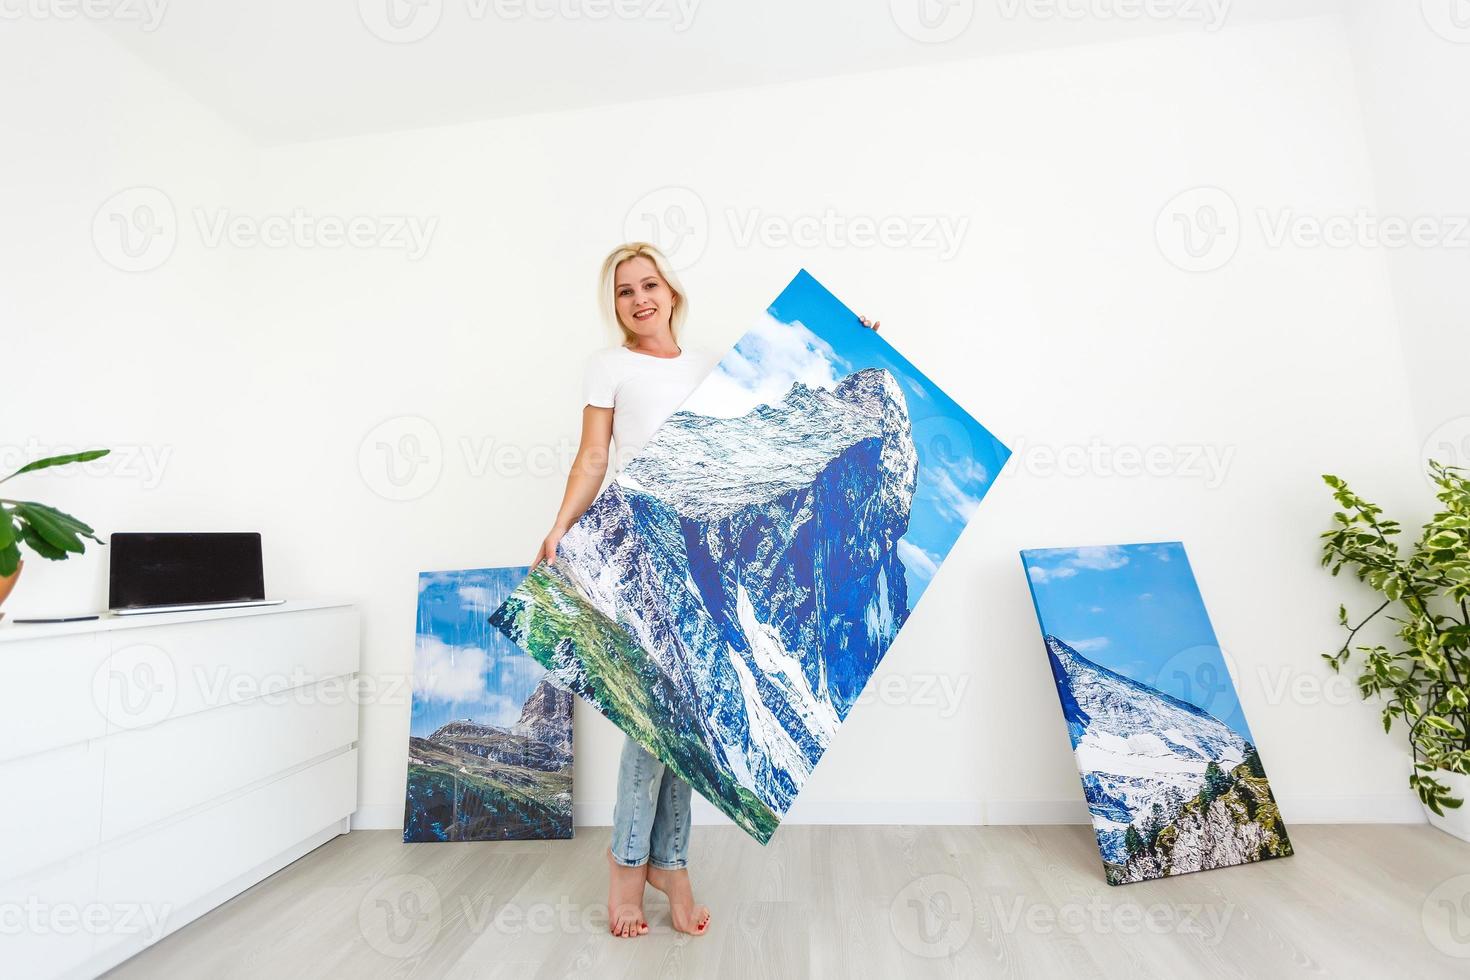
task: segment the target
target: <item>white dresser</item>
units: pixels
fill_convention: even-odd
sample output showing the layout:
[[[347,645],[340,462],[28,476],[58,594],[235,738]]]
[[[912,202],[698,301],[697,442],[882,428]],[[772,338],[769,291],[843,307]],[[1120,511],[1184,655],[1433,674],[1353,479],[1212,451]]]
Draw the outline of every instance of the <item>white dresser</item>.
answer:
[[[301,601],[272,607],[119,617],[74,624],[0,624],[0,977],[94,977],[347,829],[356,801],[358,719],[359,615],[347,602]]]

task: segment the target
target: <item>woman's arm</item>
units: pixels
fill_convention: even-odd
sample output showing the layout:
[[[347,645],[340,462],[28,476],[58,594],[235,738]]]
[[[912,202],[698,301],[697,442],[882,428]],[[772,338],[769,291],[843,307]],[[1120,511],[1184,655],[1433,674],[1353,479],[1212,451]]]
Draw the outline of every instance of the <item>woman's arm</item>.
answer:
[[[558,542],[568,528],[580,518],[596,497],[607,471],[613,419],[613,409],[589,405],[584,406],[582,429],[579,447],[570,470],[563,499],[554,523],[531,564],[532,569],[543,561],[554,564]]]

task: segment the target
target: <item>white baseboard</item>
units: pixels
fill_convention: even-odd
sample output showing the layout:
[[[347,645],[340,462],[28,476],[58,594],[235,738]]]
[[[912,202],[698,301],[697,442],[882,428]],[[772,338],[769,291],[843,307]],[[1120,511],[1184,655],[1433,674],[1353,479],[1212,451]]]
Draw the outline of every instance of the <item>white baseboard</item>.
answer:
[[[798,800],[782,823],[793,825],[1065,825],[1089,823],[1085,801],[1076,798],[1063,800],[916,801],[836,801]],[[1427,821],[1415,795],[1408,793],[1393,796],[1277,797],[1288,827],[1294,823],[1422,823]],[[402,829],[403,804],[361,805],[352,818],[352,829]],[[612,825],[613,801],[573,803],[574,826],[603,827]],[[727,824],[729,819],[703,799],[695,797],[691,822],[701,825]]]

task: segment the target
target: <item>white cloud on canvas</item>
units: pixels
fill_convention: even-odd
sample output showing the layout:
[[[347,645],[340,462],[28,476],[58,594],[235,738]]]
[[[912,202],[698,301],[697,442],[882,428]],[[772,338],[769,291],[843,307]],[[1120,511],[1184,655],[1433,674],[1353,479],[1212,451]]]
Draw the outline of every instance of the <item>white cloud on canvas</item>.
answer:
[[[759,405],[778,403],[798,380],[811,387],[833,388],[841,378],[837,355],[827,343],[799,322],[785,323],[765,313],[680,408],[701,415],[730,418],[741,416]]]

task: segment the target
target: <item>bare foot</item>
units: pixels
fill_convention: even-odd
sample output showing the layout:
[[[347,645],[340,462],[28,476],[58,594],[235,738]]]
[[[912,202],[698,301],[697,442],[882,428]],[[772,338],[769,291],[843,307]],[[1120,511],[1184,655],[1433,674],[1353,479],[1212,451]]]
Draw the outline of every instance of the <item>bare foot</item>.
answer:
[[[647,883],[667,895],[670,906],[673,925],[676,930],[693,935],[705,935],[710,919],[710,912],[706,906],[695,904],[687,869],[661,869],[650,864],[647,870]]]
[[[610,932],[617,937],[636,937],[647,932],[648,928],[642,909],[642,902],[648,866],[628,867],[616,863],[609,848],[607,855],[610,872],[608,907]]]

